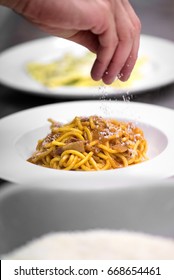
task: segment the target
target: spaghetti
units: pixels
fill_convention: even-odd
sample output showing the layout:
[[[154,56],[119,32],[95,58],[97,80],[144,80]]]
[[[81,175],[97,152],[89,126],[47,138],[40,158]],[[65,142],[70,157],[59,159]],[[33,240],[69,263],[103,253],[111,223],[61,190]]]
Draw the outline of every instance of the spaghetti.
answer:
[[[129,122],[118,121],[113,119],[106,119],[96,116],[92,116],[88,117],[76,117],[69,123],[63,125],[51,119],[48,120],[51,122],[51,131],[44,139],[39,140],[35,151],[28,161],[34,164],[40,165],[44,167],[52,168],[62,170],[85,170],[83,171],[106,170],[120,168],[139,163],[147,159],[146,153],[147,149],[147,143],[142,130],[134,125],[133,123]]]

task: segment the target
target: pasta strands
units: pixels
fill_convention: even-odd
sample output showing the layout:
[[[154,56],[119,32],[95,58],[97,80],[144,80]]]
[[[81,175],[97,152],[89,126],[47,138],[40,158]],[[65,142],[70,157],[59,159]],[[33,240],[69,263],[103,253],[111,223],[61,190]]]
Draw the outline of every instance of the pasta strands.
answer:
[[[130,122],[126,123],[126,122],[110,119],[106,119],[96,116],[92,116],[88,117],[75,117],[70,123],[63,125],[49,118],[51,132],[43,139],[38,141],[35,152],[33,154],[28,160],[30,162],[45,167],[61,170],[88,171],[94,171],[114,169],[125,167],[142,162],[148,159],[146,154],[147,152],[148,146],[142,130]]]

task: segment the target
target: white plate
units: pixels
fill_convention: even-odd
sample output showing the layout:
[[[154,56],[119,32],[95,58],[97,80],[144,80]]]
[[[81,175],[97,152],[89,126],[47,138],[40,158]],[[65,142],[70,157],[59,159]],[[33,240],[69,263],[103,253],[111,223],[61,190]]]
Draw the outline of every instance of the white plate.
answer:
[[[25,70],[26,64],[32,61],[51,61],[64,55],[65,52],[69,51],[73,54],[80,56],[88,51],[83,47],[70,41],[59,38],[51,37],[35,40],[18,45],[2,52],[0,56],[0,82],[10,87],[29,93],[44,95],[50,97],[64,98],[69,97],[75,99],[79,98],[100,97],[104,95],[118,96],[129,92],[130,94],[135,93],[140,95],[143,91],[166,85],[174,81],[173,69],[174,61],[174,43],[164,39],[145,35],[141,35],[141,40],[139,54],[139,58],[144,56],[148,59],[141,67],[140,65],[141,78],[133,82],[130,86],[123,88],[113,88],[110,86],[101,89],[97,86],[95,87],[80,87],[70,86],[58,87],[53,89],[47,88],[30,77]]]
[[[172,121],[174,118],[174,111],[166,108],[145,104],[131,102],[111,101],[76,101],[71,102],[54,104],[38,107],[20,112],[4,118],[0,120],[0,130],[1,134],[0,141],[0,177],[7,180],[17,183],[28,184],[32,184],[44,186],[48,185],[60,189],[99,189],[113,187],[119,187],[123,185],[130,185],[135,178],[140,178],[141,182],[145,179],[160,179],[169,177],[174,175],[174,166],[173,162],[174,148],[174,131]],[[46,136],[50,132],[49,127],[48,118],[52,118],[58,121],[65,123],[71,120],[76,116],[89,116],[96,115],[106,117],[111,117],[119,120],[132,121],[139,127],[143,129],[146,138],[148,142],[148,161],[124,168],[105,171],[91,171],[87,172],[81,171],[65,171],[46,168],[32,164],[26,161],[34,151],[38,140]]]

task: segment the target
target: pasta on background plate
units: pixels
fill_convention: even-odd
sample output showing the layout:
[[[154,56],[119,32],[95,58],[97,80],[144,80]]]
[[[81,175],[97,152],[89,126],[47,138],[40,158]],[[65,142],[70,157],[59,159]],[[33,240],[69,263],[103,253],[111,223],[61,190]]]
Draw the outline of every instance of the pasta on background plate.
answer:
[[[129,166],[130,165],[139,163],[147,160],[146,151],[147,153],[147,142],[141,129],[137,127],[131,122],[118,121],[114,119],[106,119],[99,116],[81,117],[76,116],[72,121],[66,124],[62,124],[49,118],[51,125],[51,132],[43,139],[39,140],[37,145],[36,150],[28,160],[30,162],[45,167],[63,170],[92,171],[115,169]]]
[[[95,54],[88,52],[81,56],[76,56],[69,52],[67,52],[60,58],[55,59],[47,61],[31,61],[26,64],[26,71],[29,76],[36,81],[48,88],[53,89],[62,86],[88,87],[95,87],[102,86],[104,83],[94,81],[91,77],[90,74],[91,67],[94,62],[95,58]],[[147,63],[149,59],[147,56],[143,55],[138,57],[137,61],[130,78],[125,82],[121,82],[118,78],[113,82],[112,87],[120,89],[121,88],[127,88],[131,87],[134,83],[143,79],[143,68]]]

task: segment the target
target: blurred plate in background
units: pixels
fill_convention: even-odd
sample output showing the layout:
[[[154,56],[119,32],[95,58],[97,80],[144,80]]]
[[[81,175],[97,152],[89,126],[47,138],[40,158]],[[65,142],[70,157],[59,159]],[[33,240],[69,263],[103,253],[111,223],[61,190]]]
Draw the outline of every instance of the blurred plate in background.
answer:
[[[139,57],[130,79],[124,83],[117,81],[111,86],[103,86],[103,84],[93,81],[90,77],[90,72],[95,56],[90,53],[87,49],[79,45],[64,39],[54,37],[50,37],[27,42],[13,47],[2,52],[0,56],[0,82],[5,85],[22,91],[25,93],[29,93],[43,95],[50,97],[63,98],[71,98],[75,99],[82,98],[89,98],[109,96],[117,96],[125,94],[141,94],[142,92],[166,85],[174,81],[173,69],[174,61],[174,43],[170,41],[160,38],[141,34]]]

